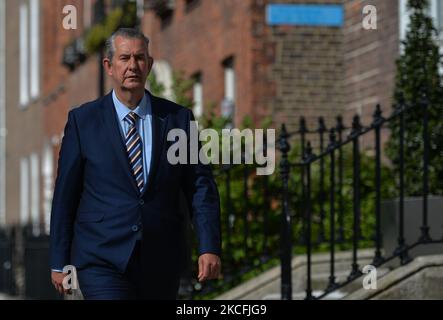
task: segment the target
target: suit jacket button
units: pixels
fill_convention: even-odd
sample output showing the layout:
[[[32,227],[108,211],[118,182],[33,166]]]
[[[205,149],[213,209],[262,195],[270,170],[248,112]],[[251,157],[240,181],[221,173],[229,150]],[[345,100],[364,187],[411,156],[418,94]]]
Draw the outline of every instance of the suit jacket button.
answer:
[[[136,225],[133,225],[132,227],[132,231],[137,232],[139,229],[140,228]]]
[[[142,198],[139,202],[140,205],[144,205],[144,201]]]

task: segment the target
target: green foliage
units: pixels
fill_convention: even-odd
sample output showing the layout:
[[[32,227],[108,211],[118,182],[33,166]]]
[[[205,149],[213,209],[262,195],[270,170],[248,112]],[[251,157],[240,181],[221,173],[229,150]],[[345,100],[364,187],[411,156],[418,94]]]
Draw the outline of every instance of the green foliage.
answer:
[[[154,73],[155,72],[151,72],[149,75],[147,80],[149,84],[150,91],[153,95],[161,97],[165,96],[164,95],[165,88],[164,85],[158,82]]]
[[[172,89],[174,97],[174,101],[179,105],[184,106],[188,108],[192,108],[194,104],[190,92],[195,82],[193,79],[186,79],[183,72],[173,72],[172,79]]]
[[[375,158],[363,152],[360,155],[360,198],[361,228],[363,239],[370,240],[360,245],[364,246],[373,246],[372,238],[375,230],[375,193],[376,189],[375,178]],[[354,159],[352,154],[351,145],[346,145],[343,150],[343,186],[340,194],[339,189],[338,152],[335,153],[335,179],[334,208],[336,220],[335,221],[336,230],[339,228],[338,223],[340,196],[342,196],[344,225],[344,238],[350,240],[353,234],[354,207],[353,182],[354,176],[353,169]],[[312,167],[311,199],[312,207],[312,214],[314,223],[312,240],[315,241],[319,238],[319,226],[321,207],[321,201],[322,195],[320,187],[320,164],[318,160]],[[326,239],[329,239],[330,221],[330,212],[331,206],[329,190],[330,186],[330,157],[326,157],[324,163],[325,170],[324,183],[324,187],[325,193],[323,193],[325,218],[324,223],[325,233]],[[383,182],[380,186],[381,198],[386,199],[391,198],[395,192],[394,187],[394,178],[392,170],[387,167],[382,165],[381,172],[381,179]],[[294,200],[295,206],[300,212],[300,216],[303,209],[303,199],[301,190],[297,190]],[[301,174],[291,174],[291,185],[301,185],[300,178]]]
[[[235,270],[239,270],[237,280],[229,285],[222,280],[214,283],[218,290],[214,293],[199,297],[201,299],[209,299],[232,287],[253,277],[279,263],[278,256],[280,248],[281,204],[281,178],[277,171],[272,175],[268,177],[269,197],[265,197],[263,193],[263,177],[254,176],[254,167],[241,164],[232,168],[230,185],[231,207],[235,217],[231,231],[230,251],[226,251],[227,220],[230,211],[227,202],[226,175],[215,175],[220,194],[222,207],[222,231],[224,243],[222,260],[225,266],[231,266]],[[375,161],[374,157],[363,152],[360,155],[360,210],[361,214],[360,223],[362,238],[359,244],[360,248],[374,247],[376,205],[375,200]],[[325,237],[324,242],[319,243],[321,202],[320,173],[320,161],[313,163],[311,171],[312,235],[313,253],[325,252],[329,250],[330,228],[330,201],[329,197],[330,177],[330,161],[328,156],[324,163],[324,233]],[[353,160],[351,146],[347,145],[343,151],[343,186],[341,193],[343,206],[344,230],[345,242],[338,245],[337,249],[349,251],[352,247],[352,241],[354,217],[353,196]],[[302,255],[307,249],[298,242],[303,237],[302,232],[303,212],[306,201],[302,196],[301,171],[293,167],[290,174],[289,189],[289,209],[293,217],[293,237],[294,243],[293,254]],[[392,198],[395,192],[393,171],[386,166],[381,167],[381,178],[383,182],[380,186],[381,198],[386,199]],[[335,237],[337,237],[339,208],[338,169],[338,151],[335,155],[336,166],[335,191]],[[264,251],[263,243],[264,239],[264,215],[266,211],[268,218],[266,225],[270,236],[267,240],[266,248],[271,259],[263,265],[259,257]],[[300,149],[298,145],[293,145],[289,155],[290,163],[296,163],[300,161]],[[244,193],[243,172],[246,168],[251,174],[248,183],[250,187],[247,202]],[[256,270],[242,274],[240,270],[251,257],[253,263],[257,266]],[[248,249],[245,253],[244,230],[245,226],[244,211],[248,218],[246,222],[249,230]]]
[[[136,26],[138,22],[136,1],[127,1],[122,5],[123,14],[121,18],[119,27],[124,28],[131,28]]]
[[[216,109],[216,103],[214,102],[209,102],[205,110],[205,112],[199,120],[199,122],[203,128],[212,128],[218,130],[219,133],[221,133],[221,129],[226,127],[229,123],[229,119],[225,117],[217,115],[215,111]]]
[[[403,98],[406,104],[415,108],[405,113],[404,117],[406,129],[405,133],[404,160],[406,194],[416,196],[422,194],[423,146],[423,108],[420,107],[420,103],[425,96],[429,103],[429,131],[430,135],[429,170],[429,192],[435,194],[443,195],[443,89],[439,72],[441,60],[437,43],[437,32],[433,25],[432,18],[427,15],[429,4],[427,0],[409,0],[408,7],[411,12],[411,19],[405,42],[403,41],[404,51],[398,60],[394,96],[395,103],[399,104]],[[387,144],[386,152],[393,163],[395,171],[399,172],[399,136],[400,128],[399,121],[393,121],[390,125],[392,134]]]
[[[85,37],[85,44],[86,50],[88,54],[93,54],[99,51],[104,45],[107,39],[111,36],[113,32],[122,27],[134,27],[137,21],[136,8],[136,4],[133,2],[126,1],[121,8],[117,8],[111,11],[106,17],[102,23],[94,25],[87,33]]]
[[[192,108],[194,103],[192,98],[190,94],[190,90],[192,89],[194,83],[194,79],[186,79],[183,72],[173,72],[172,77],[172,100],[180,105],[188,108]],[[151,72],[147,79],[151,92],[155,95],[165,98],[165,89],[164,85],[158,82],[154,73],[155,72]]]
[[[222,260],[223,268],[230,267],[238,275],[233,282],[227,282],[225,278],[211,283],[217,289],[206,295],[197,295],[195,299],[210,299],[240,283],[252,278],[262,272],[279,263],[281,212],[281,177],[278,171],[278,162],[275,173],[269,176],[259,176],[255,174],[257,165],[240,164],[232,166],[229,171],[230,184],[228,192],[227,173],[222,165],[212,165],[221,200],[221,210],[223,254]],[[360,156],[360,164],[361,230],[365,240],[360,243],[361,247],[372,247],[375,221],[375,158],[363,152]],[[343,188],[341,192],[343,199],[345,239],[351,240],[353,224],[353,160],[351,146],[347,145],[343,150]],[[302,196],[301,183],[301,173],[299,168],[291,167],[289,186],[289,208],[294,217],[294,240],[300,239],[302,230],[301,225],[305,201]],[[312,185],[311,189],[313,226],[312,239],[315,244],[319,234],[320,200],[320,173],[319,160],[312,165]],[[215,103],[210,103],[199,121],[201,127],[215,129],[219,136],[230,120],[216,114]],[[326,157],[324,165],[325,169],[324,184],[324,208],[325,216],[324,223],[326,239],[329,240],[330,212],[329,190],[330,182],[330,158]],[[391,198],[395,192],[393,171],[382,165],[381,177],[382,175],[381,193],[382,199]],[[187,99],[187,92],[192,86],[179,74],[174,78],[177,83],[173,87],[174,95],[178,101],[184,101],[189,108],[192,104]],[[339,196],[338,187],[338,152],[336,152],[336,190],[335,195],[336,229],[338,229]],[[288,157],[291,163],[298,163],[301,158],[300,145],[293,144]],[[156,82],[155,76],[148,77],[153,94],[162,95],[165,88]],[[245,117],[240,129],[249,128],[254,129],[254,124],[250,117]],[[328,244],[324,243],[314,247],[314,253],[329,250]],[[263,129],[270,128],[272,121],[266,117],[258,127]],[[294,244],[294,254],[303,254],[306,248]],[[253,263],[257,268],[248,272],[242,273],[247,263]],[[339,246],[342,250],[351,248],[349,241]],[[247,178],[248,193],[246,197],[244,179],[245,174]],[[196,268],[197,254],[195,249],[192,258]],[[246,227],[249,233],[248,241],[244,241]],[[269,235],[265,243],[264,230],[265,226]],[[264,195],[264,182],[268,187],[268,194]],[[229,244],[227,237],[228,231],[230,235]],[[263,260],[265,252],[268,259]],[[221,150],[223,141],[219,141]]]

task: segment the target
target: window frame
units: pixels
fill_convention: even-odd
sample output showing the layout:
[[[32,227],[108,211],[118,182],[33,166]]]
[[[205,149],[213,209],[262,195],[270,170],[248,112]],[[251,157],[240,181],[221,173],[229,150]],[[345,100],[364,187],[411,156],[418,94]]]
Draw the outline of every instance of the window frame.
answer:
[[[430,0],[429,14],[433,18],[434,26],[438,32],[437,40],[439,45],[439,51],[442,56],[443,54],[443,0]],[[401,55],[404,49],[402,43],[406,37],[407,28],[410,22],[409,14],[407,11],[407,4],[408,0],[398,0],[399,14],[399,51]],[[439,73],[443,76],[443,65],[440,63],[439,69]]]
[[[204,105],[203,92],[202,73],[200,72],[196,72],[192,77],[194,81],[193,86],[193,99],[194,103],[193,110],[194,115],[196,118],[201,117],[204,113]]]

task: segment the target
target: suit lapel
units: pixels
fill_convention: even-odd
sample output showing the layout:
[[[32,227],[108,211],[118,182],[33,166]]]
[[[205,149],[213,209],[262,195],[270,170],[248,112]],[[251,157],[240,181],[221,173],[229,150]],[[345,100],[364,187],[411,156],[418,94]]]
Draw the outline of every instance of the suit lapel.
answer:
[[[139,194],[140,193],[130,168],[125,145],[122,139],[117,118],[117,116],[112,98],[112,90],[111,93],[107,94],[104,98],[102,106],[102,114],[107,134],[114,150],[118,160],[135,191]]]
[[[146,193],[152,189],[155,179],[156,174],[158,170],[158,164],[161,152],[163,147],[164,137],[167,119],[165,114],[163,114],[161,107],[161,101],[156,97],[152,95],[147,91],[146,92],[150,97],[151,102],[152,118],[151,126],[152,128],[152,152],[151,159],[150,168],[147,181],[147,185],[142,193],[142,197]]]

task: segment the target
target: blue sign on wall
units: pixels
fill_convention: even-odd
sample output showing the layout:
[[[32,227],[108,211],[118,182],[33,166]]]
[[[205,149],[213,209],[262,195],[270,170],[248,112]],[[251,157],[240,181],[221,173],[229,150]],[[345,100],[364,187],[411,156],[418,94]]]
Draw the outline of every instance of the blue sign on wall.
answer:
[[[339,27],[343,26],[344,16],[343,5],[319,5],[311,4],[307,5],[295,4],[271,4],[267,6],[266,15],[266,20],[269,25],[284,25],[317,26],[328,26]]]

